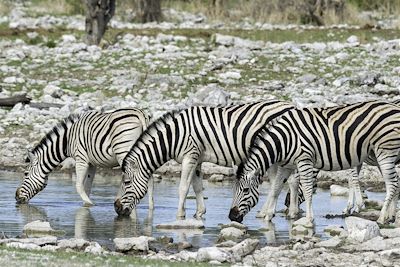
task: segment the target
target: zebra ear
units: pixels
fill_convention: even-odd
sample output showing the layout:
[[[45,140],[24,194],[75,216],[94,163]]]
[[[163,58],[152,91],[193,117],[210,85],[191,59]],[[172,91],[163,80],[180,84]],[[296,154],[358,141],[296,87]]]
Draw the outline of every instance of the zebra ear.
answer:
[[[27,163],[32,162],[34,158],[34,155],[28,148],[27,152],[28,156],[25,161]]]

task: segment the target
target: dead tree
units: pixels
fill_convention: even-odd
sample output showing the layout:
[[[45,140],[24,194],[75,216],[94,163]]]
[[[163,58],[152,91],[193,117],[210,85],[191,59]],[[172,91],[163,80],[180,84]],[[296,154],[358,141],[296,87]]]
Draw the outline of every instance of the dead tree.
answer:
[[[86,22],[85,28],[86,34],[86,43],[90,45],[98,45],[100,42],[106,30],[108,23],[115,14],[115,0],[83,0],[85,4],[86,14],[86,18],[85,22]]]
[[[137,0],[137,3],[138,15],[142,23],[157,21],[157,22],[161,21],[162,16],[161,7],[161,0]]]

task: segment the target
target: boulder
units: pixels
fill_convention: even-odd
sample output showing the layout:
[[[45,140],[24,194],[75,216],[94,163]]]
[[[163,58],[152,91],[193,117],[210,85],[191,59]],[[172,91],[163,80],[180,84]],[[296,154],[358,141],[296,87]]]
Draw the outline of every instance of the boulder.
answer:
[[[349,190],[348,188],[337,185],[331,185],[330,188],[330,192],[331,196],[348,196],[349,192]]]
[[[223,262],[230,262],[232,257],[232,255],[228,252],[221,249],[217,247],[203,247],[205,248],[200,248],[197,253],[196,261],[200,262],[204,262],[217,261],[222,263]]]
[[[116,251],[120,252],[124,252],[132,250],[139,251],[145,251],[145,252],[149,250],[149,241],[153,241],[156,239],[152,237],[143,236],[139,236],[141,237],[123,238],[115,238],[114,241]]]
[[[218,241],[221,242],[229,240],[236,241],[238,241],[245,236],[246,232],[246,230],[240,229],[233,227],[226,227],[228,228],[223,228],[220,233]]]
[[[63,239],[58,242],[58,246],[61,248],[67,248],[79,250],[83,250],[85,248],[90,245],[89,241],[83,239],[77,238],[72,238],[70,239]]]
[[[184,220],[178,220],[173,222],[156,225],[156,228],[159,229],[201,229],[205,228],[204,223],[202,220],[190,219],[186,219]]]
[[[376,222],[356,217],[352,216],[345,218],[345,221],[349,235],[348,234],[348,239],[350,239],[359,242],[364,242],[378,236],[380,236],[380,230],[378,225]]]
[[[229,251],[232,255],[234,260],[237,262],[241,261],[243,257],[244,257],[254,252],[257,247],[259,243],[259,240],[255,239],[249,239],[251,238],[247,239],[246,239],[234,246],[229,249]]]

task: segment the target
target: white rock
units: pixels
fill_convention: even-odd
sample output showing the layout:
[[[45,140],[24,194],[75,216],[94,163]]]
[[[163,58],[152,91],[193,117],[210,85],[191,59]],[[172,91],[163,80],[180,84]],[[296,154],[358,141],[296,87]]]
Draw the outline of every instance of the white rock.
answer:
[[[400,237],[400,228],[396,228],[392,229],[380,229],[380,234],[384,237],[392,238],[399,237]]]
[[[51,227],[49,222],[42,221],[38,220],[36,220],[25,225],[23,229],[24,232],[29,233],[37,233],[35,232],[44,233],[52,233],[56,231]]]
[[[69,239],[63,239],[58,242],[58,246],[61,248],[67,248],[76,249],[80,250],[89,245],[89,241],[83,239],[77,238],[73,238]]]
[[[41,249],[41,247],[35,244],[31,243],[24,243],[14,242],[10,242],[12,243],[7,243],[6,246],[9,247],[22,249],[33,250]]]
[[[255,239],[246,239],[229,249],[229,251],[232,255],[235,261],[241,261],[243,257],[244,257],[255,251],[259,243],[259,240]]]
[[[204,221],[191,218],[192,219],[179,220],[168,223],[161,224],[157,225],[156,226],[157,229],[202,229],[205,227],[203,222]]]
[[[245,230],[245,232],[248,228],[247,226],[243,224],[238,222],[233,221],[227,224],[222,224],[220,225],[221,229],[227,228],[229,227],[233,227],[238,229]]]
[[[188,261],[192,261],[196,260],[197,256],[197,252],[193,252],[185,250],[183,250],[176,254],[175,253],[176,258],[186,262]]]
[[[223,90],[222,88],[215,84],[210,84],[206,86],[201,88],[186,101],[186,105],[189,106],[198,105],[205,106],[203,105],[210,106],[225,106],[229,104],[230,100],[230,94]]]
[[[304,226],[306,228],[311,228],[313,227],[313,223],[307,218],[305,217],[303,217],[299,219],[294,222],[293,223],[294,228],[296,226]]]
[[[346,41],[349,43],[354,44],[354,43],[358,43],[359,41],[358,37],[354,35],[353,35],[349,37],[348,37]]]
[[[337,247],[344,241],[337,236],[334,236],[334,237],[327,240],[326,240],[316,243],[316,247],[321,247],[332,248]]]
[[[237,80],[241,78],[241,76],[240,72],[233,71],[229,71],[224,73],[219,74],[219,77],[226,80],[227,79],[232,79]]]
[[[152,237],[143,236],[139,236],[141,237],[123,238],[116,238],[114,239],[115,247],[116,251],[122,252],[131,250],[144,251],[148,251],[149,249],[149,241],[153,241],[156,239]]]
[[[345,221],[349,235],[348,236],[349,239],[359,242],[364,242],[378,236],[380,236],[380,230],[378,224],[375,222],[352,216],[345,218]]]
[[[245,230],[236,228],[234,227],[226,227],[228,228],[223,228],[220,233],[220,240],[227,241],[225,240],[230,240],[237,241],[244,237],[244,236],[246,232]]]
[[[232,36],[224,35],[216,33],[213,37],[214,42],[218,45],[229,46],[233,46],[235,38]]]
[[[379,255],[383,266],[393,266],[393,263],[396,262],[400,259],[400,248],[393,248],[395,249],[386,250],[379,252]]]
[[[204,248],[200,248],[197,253],[197,256],[196,261],[201,262],[217,261],[220,262],[228,262],[231,260],[232,256],[231,254],[217,247],[206,247]]]
[[[330,192],[331,196],[348,196],[349,190],[348,188],[338,185],[331,185],[330,188]]]
[[[76,37],[73,35],[65,34],[64,36],[63,34],[61,38],[64,43],[72,43],[76,42]]]
[[[89,246],[86,247],[84,251],[84,252],[93,254],[98,255],[102,254],[104,251],[104,249],[96,242],[90,242]]]

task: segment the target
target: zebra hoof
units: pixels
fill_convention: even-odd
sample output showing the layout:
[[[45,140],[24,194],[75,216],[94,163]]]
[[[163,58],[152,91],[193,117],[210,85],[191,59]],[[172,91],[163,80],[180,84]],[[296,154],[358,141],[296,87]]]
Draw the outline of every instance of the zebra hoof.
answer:
[[[83,205],[85,207],[90,207],[96,205],[92,202],[84,202]]]

